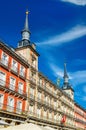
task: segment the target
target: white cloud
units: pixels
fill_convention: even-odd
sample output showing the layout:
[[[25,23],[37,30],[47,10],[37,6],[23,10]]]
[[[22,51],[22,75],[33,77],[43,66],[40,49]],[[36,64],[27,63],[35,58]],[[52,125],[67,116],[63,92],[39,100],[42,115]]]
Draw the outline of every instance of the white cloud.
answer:
[[[81,84],[86,83],[86,70],[82,70],[84,71],[78,71],[71,73],[73,72],[68,72],[68,74],[70,81],[75,88],[76,86]],[[52,72],[55,77],[58,77],[62,79],[63,78],[64,70],[56,66],[55,64],[51,63],[50,66],[50,68]],[[86,91],[86,88],[84,88],[84,91]]]
[[[72,78],[72,80],[71,78],[73,85],[74,83],[74,87],[76,84],[76,86],[83,83],[86,83],[86,70],[81,70],[83,71],[77,71],[73,73],[70,74]]]
[[[50,67],[52,71],[54,76],[58,77],[63,78],[63,70],[55,65],[54,64],[50,64],[50,66],[48,67]]]
[[[86,26],[77,26],[73,27],[70,31],[69,29],[67,32],[62,33],[62,34],[51,37],[48,39],[46,40],[45,38],[45,41],[38,43],[36,44],[41,45],[50,45],[54,46],[52,45],[56,46],[64,44],[67,44],[69,42],[84,36],[86,35]]]
[[[86,4],[86,0],[60,0],[64,2],[68,2],[81,6],[85,6]]]

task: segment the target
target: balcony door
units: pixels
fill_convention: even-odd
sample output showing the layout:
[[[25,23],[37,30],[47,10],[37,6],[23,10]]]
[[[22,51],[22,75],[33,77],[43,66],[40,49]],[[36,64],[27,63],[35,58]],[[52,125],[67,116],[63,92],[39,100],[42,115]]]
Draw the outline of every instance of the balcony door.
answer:
[[[0,108],[2,108],[3,104],[4,95],[2,94],[0,94]]]
[[[4,72],[0,71],[0,85],[4,86],[6,82],[6,74]]]
[[[12,97],[8,97],[8,111],[12,111],[11,112],[14,110],[14,99]]]

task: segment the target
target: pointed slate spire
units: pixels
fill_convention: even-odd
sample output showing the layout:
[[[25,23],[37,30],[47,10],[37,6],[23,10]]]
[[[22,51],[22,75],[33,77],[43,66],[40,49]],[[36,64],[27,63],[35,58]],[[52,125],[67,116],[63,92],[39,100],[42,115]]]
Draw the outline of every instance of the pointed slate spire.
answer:
[[[29,13],[27,9],[26,14],[26,16],[24,29],[25,31],[29,31],[28,20],[28,15]]]
[[[66,66],[66,63],[64,63],[64,78],[68,78]]]
[[[63,88],[67,88],[69,83],[68,82],[69,77],[68,76],[66,67],[66,63],[64,63],[64,74],[63,79],[64,77],[64,83]]]
[[[27,9],[26,14],[26,16],[24,28],[21,33],[22,33],[22,40],[26,40],[30,41],[30,32],[28,22],[28,15],[29,13]]]

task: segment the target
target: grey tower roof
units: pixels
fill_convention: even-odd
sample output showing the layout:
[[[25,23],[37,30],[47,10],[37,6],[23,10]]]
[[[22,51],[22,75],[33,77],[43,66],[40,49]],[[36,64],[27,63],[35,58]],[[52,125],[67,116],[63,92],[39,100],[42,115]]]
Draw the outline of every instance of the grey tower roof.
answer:
[[[26,10],[26,15],[24,28],[21,32],[22,36],[22,40],[20,42],[19,40],[18,47],[22,47],[25,46],[30,45],[30,33],[28,21],[28,16],[29,12],[27,11]]]
[[[68,78],[67,70],[66,67],[66,63],[64,63],[64,78]]]
[[[27,9],[26,14],[26,16],[25,23],[23,31],[26,31],[30,33],[28,20],[28,15],[29,13]]]

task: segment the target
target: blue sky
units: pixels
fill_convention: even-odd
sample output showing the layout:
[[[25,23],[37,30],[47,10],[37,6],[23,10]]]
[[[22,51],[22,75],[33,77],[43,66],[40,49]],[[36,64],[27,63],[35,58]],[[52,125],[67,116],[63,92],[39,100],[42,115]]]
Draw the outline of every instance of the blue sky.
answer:
[[[67,65],[67,69],[69,77],[69,81],[72,85],[75,91],[75,100],[86,109],[86,57],[85,53],[86,49],[86,0],[32,0],[21,0],[23,1],[17,0],[14,1],[10,0],[1,0],[0,7],[0,38],[8,44],[14,47],[17,47],[18,41],[21,40],[21,30],[23,29],[25,20],[25,12],[27,8],[30,12],[29,19],[29,27],[31,32],[31,36],[30,38],[31,42],[33,42],[37,45],[37,49],[40,55],[39,60],[39,70],[42,72],[54,82],[56,82],[56,78],[60,78],[60,85],[62,85],[62,83],[64,64],[65,59],[66,59]]]

